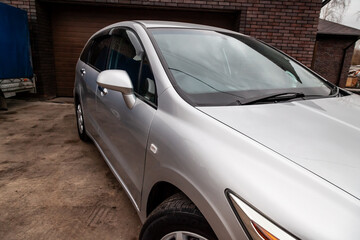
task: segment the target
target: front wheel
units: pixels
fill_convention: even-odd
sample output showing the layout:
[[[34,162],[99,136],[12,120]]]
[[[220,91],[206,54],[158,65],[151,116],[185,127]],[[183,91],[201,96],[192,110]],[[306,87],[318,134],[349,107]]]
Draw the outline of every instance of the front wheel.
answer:
[[[82,107],[80,101],[76,101],[75,105],[75,109],[77,122],[77,128],[79,136],[82,141],[88,142],[89,140],[89,138],[86,133],[84,120]]]
[[[182,193],[177,193],[167,199],[163,202],[153,211],[144,225],[141,231],[139,239],[142,240],[185,240],[183,239],[192,240],[215,240],[217,239],[215,234],[204,217],[194,204]]]

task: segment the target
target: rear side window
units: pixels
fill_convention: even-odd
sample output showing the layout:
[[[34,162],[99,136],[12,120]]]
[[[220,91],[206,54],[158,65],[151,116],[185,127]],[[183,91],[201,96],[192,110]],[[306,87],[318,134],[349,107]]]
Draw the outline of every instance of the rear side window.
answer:
[[[93,40],[89,41],[87,45],[85,47],[80,57],[80,60],[86,63],[88,63],[89,55],[91,46],[92,46],[93,41],[91,41]]]
[[[102,37],[94,40],[94,41],[91,48],[90,53],[88,64],[92,66],[98,70],[98,71],[102,71],[106,69],[107,59],[111,41],[111,38],[108,36],[104,37]]]

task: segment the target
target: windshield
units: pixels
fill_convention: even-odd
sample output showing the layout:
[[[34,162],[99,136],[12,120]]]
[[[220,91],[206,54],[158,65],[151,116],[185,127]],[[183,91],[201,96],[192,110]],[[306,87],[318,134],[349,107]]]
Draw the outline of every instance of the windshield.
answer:
[[[320,79],[305,68],[290,59],[285,55],[262,43],[249,37],[241,35],[217,32],[208,30],[184,29],[151,29],[154,38],[173,76],[175,88],[196,105],[230,105],[244,99],[260,97],[266,95],[288,92],[314,96],[329,96],[332,91],[328,84]]]

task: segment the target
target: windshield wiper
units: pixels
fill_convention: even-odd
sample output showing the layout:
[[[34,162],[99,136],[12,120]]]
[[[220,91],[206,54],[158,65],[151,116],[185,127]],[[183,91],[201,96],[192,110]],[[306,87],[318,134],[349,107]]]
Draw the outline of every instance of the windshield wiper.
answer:
[[[252,98],[250,98],[238,101],[241,105],[247,105],[256,103],[261,102],[271,102],[286,101],[297,98],[304,98],[306,95],[304,93],[294,92],[284,92],[282,93],[274,93],[263,96]]]

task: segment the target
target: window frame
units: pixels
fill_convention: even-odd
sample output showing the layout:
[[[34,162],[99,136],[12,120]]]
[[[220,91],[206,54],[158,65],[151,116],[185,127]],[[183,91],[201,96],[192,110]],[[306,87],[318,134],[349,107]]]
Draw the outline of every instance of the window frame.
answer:
[[[151,42],[154,47],[157,54],[164,70],[171,84],[174,88],[178,95],[186,102],[190,105],[194,107],[204,107],[202,106],[208,107],[223,106],[225,105],[207,105],[199,104],[194,101],[178,86],[174,77],[157,43],[153,34],[152,30],[162,29],[168,29],[172,30],[174,29],[191,30],[212,31],[221,33],[229,35],[239,36],[245,36],[253,40],[261,43],[271,48],[282,55],[288,58],[312,74],[316,76],[319,80],[323,82],[331,88],[337,87],[336,85],[330,82],[311,69],[300,62],[291,56],[278,49],[259,39],[254,38],[250,36],[244,35],[228,30],[222,29],[224,30],[218,30],[199,28],[187,28],[179,27],[181,28],[173,27],[152,27],[150,28],[144,28],[146,32],[149,37]],[[339,90],[341,94],[348,94],[350,93],[340,88]]]
[[[116,32],[117,30],[124,31],[128,31],[134,34],[141,47],[143,52],[141,62],[139,68],[138,74],[137,81],[139,81],[142,73],[142,68],[145,56],[148,60],[151,72],[154,77],[155,91],[155,97],[154,102],[151,101],[147,99],[143,96],[141,95],[133,89],[133,92],[137,98],[138,98],[152,107],[156,109],[157,109],[158,105],[158,95],[157,88],[156,79],[153,73],[154,73],[150,60],[146,52],[146,50],[138,34],[132,29],[128,27],[120,26],[121,27],[116,27],[112,28],[109,32],[109,37],[110,35],[111,39],[108,55],[107,57],[106,70],[110,70],[109,65],[109,61],[110,55],[109,53],[113,45],[114,37],[118,35]]]

